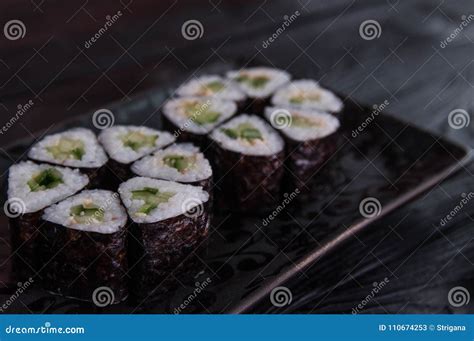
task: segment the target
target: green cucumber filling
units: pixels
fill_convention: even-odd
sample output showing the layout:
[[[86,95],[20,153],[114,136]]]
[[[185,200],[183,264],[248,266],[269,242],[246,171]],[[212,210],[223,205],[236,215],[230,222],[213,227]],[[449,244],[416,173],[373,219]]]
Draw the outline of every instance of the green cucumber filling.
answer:
[[[257,139],[263,140],[263,137],[260,131],[251,124],[249,123],[242,123],[237,126],[238,127],[232,128],[224,128],[220,130],[227,135],[229,137],[233,139],[243,139],[247,140],[251,142]]]
[[[102,222],[104,217],[104,210],[98,206],[91,203],[82,203],[84,204],[77,205],[70,208],[70,216],[73,217],[76,222],[82,224],[90,224],[96,222]]]
[[[176,194],[172,192],[160,192],[159,188],[144,187],[143,189],[139,190],[132,191],[132,199],[145,201],[145,204],[141,206],[137,212],[143,214],[147,215],[161,204],[170,201],[168,200]]]
[[[173,155],[168,155],[163,158],[163,162],[169,167],[171,167],[177,169],[180,173],[184,173],[192,167],[195,163],[195,157],[193,156],[187,156],[175,154],[171,154]]]
[[[137,151],[142,148],[147,147],[154,147],[158,138],[158,135],[149,135],[136,131],[132,131],[122,136],[121,139],[125,147],[128,147],[135,151]]]
[[[320,93],[316,92],[312,92],[314,93],[301,93],[294,96],[290,97],[289,101],[293,104],[301,104],[307,101],[314,102],[320,101],[321,97]]]
[[[246,83],[250,86],[254,88],[261,88],[265,86],[270,80],[270,78],[266,76],[262,75],[252,77],[252,76],[244,74],[238,76],[235,80],[240,83]]]
[[[59,185],[63,183],[63,177],[61,173],[57,169],[53,168],[48,168],[33,176],[27,183],[31,191],[34,192],[41,191],[54,188]]]
[[[81,160],[85,153],[85,146],[83,141],[64,137],[61,137],[56,145],[47,147],[47,151],[51,153],[54,159],[62,161],[69,159]]]
[[[224,89],[225,87],[224,83],[220,81],[213,81],[204,85],[204,89],[206,92],[209,91],[213,93],[219,92],[220,91]]]
[[[320,126],[320,123],[306,117],[295,115],[293,115],[291,122],[291,126],[298,127],[316,127]]]
[[[196,124],[201,125],[209,124],[217,122],[221,114],[218,112],[210,110],[206,104],[198,101],[192,101],[194,102],[189,102],[185,104],[184,109],[186,116],[190,117]]]

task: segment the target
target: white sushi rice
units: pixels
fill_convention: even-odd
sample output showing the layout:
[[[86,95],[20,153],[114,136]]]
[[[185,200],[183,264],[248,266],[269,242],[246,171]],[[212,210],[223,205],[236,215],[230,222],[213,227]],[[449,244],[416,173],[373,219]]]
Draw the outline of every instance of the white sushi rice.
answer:
[[[137,223],[153,223],[181,215],[193,209],[197,211],[203,210],[202,204],[206,203],[209,199],[209,194],[200,187],[196,186],[181,184],[174,182],[143,177],[135,177],[125,182],[120,185],[118,191],[125,206],[132,220]],[[146,202],[143,200],[132,199],[132,191],[141,190],[145,187],[156,188],[161,192],[171,192],[175,194],[166,203],[162,203],[148,214],[138,212]]]
[[[121,205],[118,193],[104,190],[85,190],[76,195],[66,199],[52,206],[46,208],[42,218],[47,221],[67,227],[72,229],[89,232],[94,232],[104,234],[110,234],[116,232],[125,227],[127,220],[127,215],[123,206]],[[87,223],[78,223],[70,213],[71,208],[76,205],[92,204],[98,207],[103,213],[103,217],[100,221],[90,218]]]
[[[288,85],[281,88],[274,94],[271,101],[274,106],[279,107],[292,107],[302,109],[313,109],[335,113],[341,111],[343,107],[343,103],[335,94],[319,85],[319,83],[313,80],[299,80],[289,83]],[[317,100],[305,100],[301,103],[292,103],[290,98],[301,96],[316,96],[320,98]]]
[[[131,168],[134,173],[146,177],[155,178],[179,182],[192,182],[204,180],[210,178],[212,175],[212,169],[209,162],[200,151],[198,147],[188,143],[182,143],[173,145],[163,150],[159,150],[152,156],[148,156],[135,162]],[[189,169],[182,173],[175,168],[171,167],[164,163],[163,159],[169,155],[180,155],[188,157],[194,157],[195,159],[194,165]]]
[[[289,82],[291,78],[290,74],[285,71],[274,68],[264,67],[254,67],[252,68],[248,68],[236,71],[231,71],[227,73],[227,77],[233,80],[248,97],[255,98],[266,98],[273,94],[277,89]],[[251,78],[258,77],[267,77],[269,80],[261,87],[254,87],[246,82],[238,82],[237,79],[243,76],[247,76]]]
[[[243,114],[234,118],[213,131],[210,136],[212,140],[219,144],[222,148],[247,155],[253,155],[257,156],[272,155],[282,151],[284,147],[284,142],[280,135],[267,123],[262,119],[254,115]],[[249,123],[261,132],[263,139],[255,139],[250,142],[248,140],[239,138],[234,139],[226,135],[221,129],[232,129],[243,123]]]
[[[91,130],[83,128],[75,128],[63,132],[46,136],[32,147],[28,154],[28,158],[35,160],[71,167],[86,168],[98,168],[102,166],[107,162],[108,158],[103,148],[99,143],[95,134]],[[54,158],[54,157],[46,148],[58,145],[61,138],[66,138],[76,140],[80,140],[84,145],[85,153],[80,160],[71,158],[61,161]]]
[[[213,97],[221,99],[236,101],[237,102],[245,100],[246,98],[245,94],[232,82],[220,76],[216,75],[207,75],[205,76],[197,77],[179,86],[176,92],[178,96],[186,96],[209,97]],[[224,85],[223,89],[216,91],[212,91],[207,88],[206,85],[214,82],[218,82]]]
[[[36,212],[67,197],[72,195],[85,187],[89,182],[88,177],[76,170],[44,164],[36,164],[30,161],[26,161],[11,166],[9,170],[8,187],[8,198],[13,202],[19,199],[23,204],[22,213],[31,213]],[[58,184],[55,188],[36,191],[31,190],[28,183],[34,176],[49,168],[53,168],[61,173],[63,183]]]
[[[217,126],[235,114],[237,110],[237,105],[232,101],[225,100],[209,97],[182,97],[169,100],[163,105],[163,113],[167,119],[173,123],[176,127],[176,134],[179,134],[179,131],[186,131],[195,134],[202,135],[208,133]],[[212,111],[220,113],[220,115],[216,122],[200,125],[195,122],[194,118],[206,110]],[[186,104],[193,103],[198,102],[198,109],[191,117],[186,113],[185,108]]]
[[[133,126],[115,126],[106,129],[101,132],[98,138],[100,142],[105,149],[110,158],[123,164],[128,164],[138,159],[174,142],[175,138],[173,135],[167,132],[157,130],[142,126]],[[154,146],[144,146],[136,151],[128,146],[125,146],[122,139],[124,135],[135,132],[150,136],[158,136],[155,142]]]
[[[304,141],[324,138],[332,134],[338,130],[340,126],[339,120],[333,115],[323,112],[315,110],[310,110],[288,109],[272,107],[266,107],[264,115],[271,124],[289,138],[296,141]],[[290,123],[295,121],[297,117],[304,118],[309,120],[315,125],[301,126],[297,126]],[[278,122],[278,115],[284,115],[281,122]]]

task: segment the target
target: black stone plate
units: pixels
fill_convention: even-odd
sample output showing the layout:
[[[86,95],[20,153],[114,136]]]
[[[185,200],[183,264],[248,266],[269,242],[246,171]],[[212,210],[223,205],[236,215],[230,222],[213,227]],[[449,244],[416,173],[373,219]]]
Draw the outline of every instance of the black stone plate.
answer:
[[[254,307],[262,300],[268,300],[272,289],[298,274],[320,258],[335,250],[344,251],[344,242],[353,234],[370,227],[370,223],[408,202],[455,172],[468,162],[470,155],[467,149],[385,114],[378,115],[356,138],[352,137],[352,131],[370,116],[373,108],[360,105],[347,98],[343,115],[341,146],[335,155],[316,176],[320,180],[309,193],[300,195],[266,227],[261,217],[234,213],[216,212],[212,226],[207,251],[200,261],[192,280],[178,282],[176,289],[164,296],[139,301],[129,300],[117,305],[100,308],[93,304],[50,294],[36,285],[30,287],[9,305],[5,312],[16,313],[210,313],[259,311]],[[169,93],[164,89],[153,89],[127,102],[116,103],[105,107],[113,112],[116,124],[135,124],[159,128],[161,123],[158,109]],[[5,287],[0,290],[0,303],[6,302],[18,288],[17,282],[10,274],[10,257],[8,221],[3,215],[0,227],[0,278]],[[29,138],[16,142],[3,150],[0,166],[3,180],[2,193],[6,192],[6,171],[13,161],[21,159],[34,140]],[[48,133],[78,126],[93,128],[91,112],[79,118],[58,123]],[[382,206],[378,216],[363,218],[358,205],[367,197],[376,198]],[[220,71],[230,66],[221,66]]]

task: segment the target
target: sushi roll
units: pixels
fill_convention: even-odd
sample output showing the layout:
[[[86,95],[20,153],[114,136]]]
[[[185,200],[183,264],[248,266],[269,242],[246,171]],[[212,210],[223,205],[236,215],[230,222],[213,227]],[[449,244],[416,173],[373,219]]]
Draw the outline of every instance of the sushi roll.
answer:
[[[130,228],[131,234],[129,252],[130,265],[133,281],[131,285],[135,294],[140,297],[161,293],[171,289],[175,278],[180,278],[188,272],[194,274],[198,271],[194,267],[193,260],[195,253],[207,235],[210,223],[207,204],[210,196],[200,187],[181,184],[173,182],[141,177],[135,177],[120,185],[119,192],[122,200],[132,221]]]
[[[41,224],[40,220],[44,208],[76,193],[88,185],[89,181],[88,177],[77,170],[43,164],[36,164],[30,161],[26,161],[10,166],[8,180],[8,198],[5,212],[10,218],[10,226],[12,242],[13,270],[20,279],[34,276],[38,270],[37,255],[36,249],[38,240],[41,235],[39,231]]]
[[[232,82],[218,75],[206,75],[192,79],[178,87],[176,91],[176,94],[181,97],[209,97],[232,101],[236,102],[239,109],[242,109],[245,104],[246,98],[245,94]]]
[[[128,295],[127,282],[126,278],[128,269],[126,243],[127,228],[126,230],[127,215],[117,193],[104,190],[85,190],[56,204],[45,209],[42,217],[44,224],[42,231],[44,238],[39,247],[41,261],[44,266],[42,272],[43,286],[52,292],[83,300],[94,301],[97,290],[108,290],[115,303],[124,300]]]
[[[210,193],[212,189],[212,169],[209,162],[200,151],[198,147],[187,143],[173,145],[165,149],[157,151],[154,155],[145,157],[135,162],[131,167],[132,172],[140,176],[160,179],[178,182],[203,187],[204,190]]]
[[[263,109],[277,89],[278,89],[289,82],[291,78],[287,72],[275,68],[263,67],[254,67],[239,70],[237,71],[231,71],[227,73],[227,77],[238,84],[239,88],[246,94],[249,99],[249,102],[246,109],[254,113],[263,114]]]
[[[163,105],[163,124],[166,130],[172,132],[179,142],[191,142],[199,146],[205,151],[208,141],[206,135],[214,128],[234,115],[237,111],[237,105],[232,101],[217,99],[209,97],[182,97],[169,100]]]
[[[281,180],[283,175],[284,149],[284,141],[276,131],[262,119],[254,115],[241,114],[213,131],[209,137],[216,143],[211,144],[213,151],[213,161],[216,183],[216,188],[222,189],[222,197],[228,201],[228,206],[242,209],[255,211],[261,209],[266,209],[274,204],[279,197]]]
[[[28,154],[29,159],[37,161],[74,168],[78,168],[84,173],[88,175],[90,182],[90,187],[94,188],[99,186],[104,177],[106,169],[105,166],[108,160],[106,153],[100,145],[95,135],[91,130],[83,128],[75,128],[60,133],[49,135],[33,145]]]
[[[343,104],[340,98],[330,91],[320,86],[319,83],[313,80],[298,80],[292,82],[276,91],[271,100],[272,105],[276,107],[289,107],[297,109],[312,110],[318,110],[331,113],[338,113],[343,109]]]
[[[285,161],[288,181],[284,181],[289,190],[299,189],[304,191],[310,185],[310,181],[321,167],[326,163],[336,150],[338,136],[337,132],[340,126],[339,120],[334,115],[314,110],[285,109],[272,107],[265,108],[265,116],[274,128],[278,129],[284,137],[286,143],[287,157]]]
[[[169,133],[145,127],[137,126],[113,126],[102,131],[99,135],[98,139],[106,151],[109,156],[108,167],[110,174],[108,178],[111,183],[110,188],[116,189],[120,183],[125,181],[131,177],[130,165],[138,159],[170,144],[175,141],[175,137]]]

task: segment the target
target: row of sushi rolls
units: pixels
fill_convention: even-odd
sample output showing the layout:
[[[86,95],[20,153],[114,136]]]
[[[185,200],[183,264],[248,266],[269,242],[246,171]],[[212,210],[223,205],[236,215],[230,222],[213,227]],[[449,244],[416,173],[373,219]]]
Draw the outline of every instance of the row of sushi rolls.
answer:
[[[13,270],[18,279],[36,276],[43,288],[53,293],[90,301],[98,287],[112,290],[115,304],[130,296],[144,297],[173,290],[175,279],[186,273],[196,274],[192,260],[208,236],[212,211],[223,209],[236,210],[244,214],[270,208],[280,201],[284,188],[304,188],[322,165],[335,153],[343,103],[336,95],[313,80],[293,80],[286,71],[267,67],[251,67],[221,75],[209,75],[194,77],[178,87],[161,107],[162,131],[143,126],[115,125],[102,130],[97,134],[92,130],[78,127],[43,137],[32,145],[25,160],[10,166],[8,180],[8,202],[22,205],[21,213],[9,218],[13,250]]]

